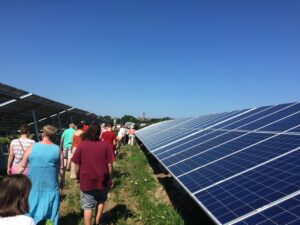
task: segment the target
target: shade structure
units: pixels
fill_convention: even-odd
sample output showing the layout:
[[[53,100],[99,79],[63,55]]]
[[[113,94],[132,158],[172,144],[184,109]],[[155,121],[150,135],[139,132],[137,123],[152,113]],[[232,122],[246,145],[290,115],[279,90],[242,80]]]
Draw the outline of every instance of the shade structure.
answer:
[[[59,126],[66,127],[70,122],[82,120],[87,120],[89,121],[98,119],[96,115],[87,111],[73,107],[72,106],[55,101],[49,99],[5,84],[0,83],[0,133],[5,133],[16,132],[21,124],[24,123],[34,126],[34,116],[39,127],[47,123],[51,123],[59,127]]]

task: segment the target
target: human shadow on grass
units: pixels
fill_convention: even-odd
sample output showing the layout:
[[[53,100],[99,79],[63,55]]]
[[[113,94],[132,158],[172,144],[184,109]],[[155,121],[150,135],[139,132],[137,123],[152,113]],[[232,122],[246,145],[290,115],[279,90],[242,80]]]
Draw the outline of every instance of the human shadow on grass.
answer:
[[[116,170],[113,171],[114,184],[113,187],[114,188],[120,185],[123,179],[129,176],[129,173],[126,171],[121,171],[116,169]]]
[[[148,152],[148,151],[142,143],[138,141],[139,145],[141,149],[145,154],[149,164],[152,168],[157,178],[160,183],[164,188],[169,198],[169,199],[173,206],[179,213],[184,221],[184,225],[199,225],[197,224],[213,225],[215,224],[199,205],[193,200],[191,196],[187,194],[187,193],[168,172],[153,155]]]
[[[83,213],[82,211],[79,213],[74,213],[76,212],[69,213],[66,215],[60,217],[59,222],[58,224],[61,225],[75,225],[79,224],[80,221],[83,217]]]
[[[63,202],[65,200],[67,195],[66,194],[61,192],[60,195],[60,202]]]
[[[122,159],[126,156],[126,152],[123,151],[125,151],[123,148],[122,150],[118,152],[116,157],[118,160]]]
[[[101,224],[106,224],[104,225],[112,224],[116,224],[120,219],[124,219],[125,220],[134,216],[133,212],[129,209],[127,207],[125,204],[118,204],[108,211],[103,214],[101,218]]]

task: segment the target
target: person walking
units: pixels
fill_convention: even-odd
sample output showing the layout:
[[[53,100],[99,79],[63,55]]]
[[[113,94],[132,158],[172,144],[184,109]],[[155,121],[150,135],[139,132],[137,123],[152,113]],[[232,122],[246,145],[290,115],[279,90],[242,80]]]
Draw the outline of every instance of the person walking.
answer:
[[[61,135],[60,147],[63,151],[64,155],[64,167],[67,171],[68,170],[70,169],[71,155],[72,137],[75,131],[75,125],[74,123],[70,123],[69,126],[69,128],[63,132],[62,137]]]
[[[83,133],[83,129],[82,131],[83,125],[82,123],[78,123],[76,126],[76,130],[73,134],[72,141],[71,152],[71,156],[73,156],[76,151],[76,150],[78,146],[81,141],[81,136]],[[73,179],[77,178],[76,177],[75,170],[75,165],[72,161],[71,163],[70,178]]]
[[[100,134],[100,127],[98,123],[94,122],[90,124],[90,125],[86,133],[82,133],[82,139],[72,159],[75,164],[76,178],[80,184],[80,205],[84,212],[84,225],[92,225],[92,220],[93,210],[95,207],[95,223],[98,225],[104,208],[104,205],[107,199],[107,195],[111,182],[113,165],[112,167],[113,157],[112,151],[106,142],[99,140]]]
[[[113,151],[114,156],[116,156],[115,150],[116,140],[116,136],[115,132],[112,131],[112,126],[111,124],[107,124],[105,127],[105,132],[101,133],[101,139],[106,142],[110,146]]]
[[[129,139],[128,144],[132,146],[134,142],[135,136],[135,130],[133,126],[129,129],[128,133],[129,135]]]
[[[56,135],[56,128],[50,125],[43,126],[42,140],[28,148],[24,155],[19,167],[19,172],[22,173],[29,162],[30,166],[28,172],[28,176],[32,184],[32,188],[29,197],[29,204],[30,208],[29,215],[33,218],[36,223],[46,219],[50,219],[54,225],[58,225],[58,217],[60,201],[58,176],[60,171],[60,187],[63,188],[64,184],[63,154],[58,145],[54,144],[53,141]]]
[[[16,174],[18,169],[18,167],[22,159],[26,149],[32,145],[35,141],[31,139],[28,138],[29,132],[29,126],[26,124],[24,124],[20,126],[20,134],[21,134],[20,138],[12,140],[10,144],[9,155],[7,165],[7,174]],[[23,174],[27,174],[28,170],[28,168],[26,168]]]

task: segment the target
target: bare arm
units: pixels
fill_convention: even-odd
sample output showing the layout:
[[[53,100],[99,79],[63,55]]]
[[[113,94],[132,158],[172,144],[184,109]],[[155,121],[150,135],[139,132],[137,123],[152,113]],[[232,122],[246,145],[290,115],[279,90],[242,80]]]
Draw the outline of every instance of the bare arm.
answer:
[[[113,169],[113,165],[114,164],[110,163],[108,165],[110,178],[112,178]]]
[[[60,170],[60,188],[63,189],[65,180],[65,176],[64,165],[64,161],[63,152],[64,151],[60,150],[60,166],[59,164]]]
[[[9,153],[8,161],[7,166],[7,174],[11,174],[11,170],[10,172],[14,158],[14,152],[12,146],[12,144],[10,144]]]
[[[27,149],[26,150],[23,156],[21,163],[19,165],[18,169],[18,173],[23,173],[28,164],[28,158],[32,151],[32,145]]]
[[[108,166],[109,170],[110,180],[109,184],[111,188],[114,187],[114,183],[112,179],[113,171],[113,163],[109,163]]]
[[[64,131],[63,133],[60,140],[60,149],[63,149],[63,143],[64,135]]]
[[[75,164],[75,169],[76,179],[79,183],[80,175],[80,166],[81,165]]]
[[[73,153],[74,141],[74,132],[72,136],[71,150]]]

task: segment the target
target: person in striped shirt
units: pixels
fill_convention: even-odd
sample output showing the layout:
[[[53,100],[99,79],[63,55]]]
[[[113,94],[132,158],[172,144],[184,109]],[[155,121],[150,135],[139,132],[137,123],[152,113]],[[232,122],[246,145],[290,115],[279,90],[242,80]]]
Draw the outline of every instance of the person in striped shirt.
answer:
[[[28,139],[29,133],[29,127],[27,124],[23,124],[20,128],[20,134],[21,132],[20,138],[12,140],[10,144],[9,157],[8,156],[7,170],[7,174],[16,174],[20,163],[27,148],[29,148],[35,141],[29,138]],[[28,169],[29,168],[25,169],[24,174],[27,174]]]

